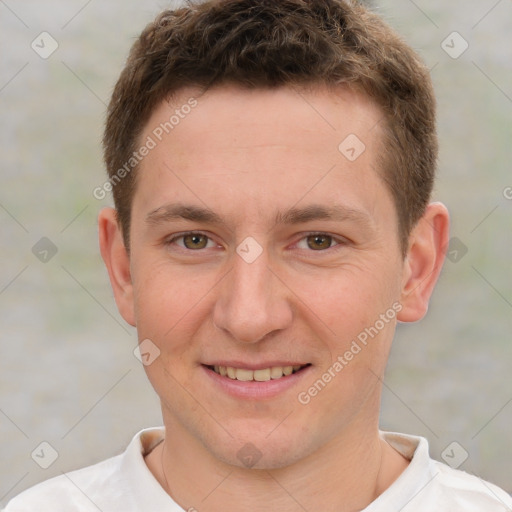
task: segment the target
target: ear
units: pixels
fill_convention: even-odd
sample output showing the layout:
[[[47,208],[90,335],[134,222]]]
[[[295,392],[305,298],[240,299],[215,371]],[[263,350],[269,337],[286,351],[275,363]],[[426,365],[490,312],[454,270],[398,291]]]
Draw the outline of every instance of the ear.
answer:
[[[409,238],[409,247],[404,263],[404,271],[402,285],[401,303],[403,307],[397,317],[400,322],[414,322],[423,318],[427,311],[430,298],[441,271],[449,241],[449,215],[445,206],[440,203],[431,203],[427,207],[425,212],[413,230]]]
[[[98,219],[99,235],[99,242],[101,254],[108,271],[109,276],[118,309],[123,318],[131,325],[135,327],[134,301],[133,298],[133,287],[131,277],[129,256],[124,244],[121,228],[118,222],[116,209],[108,208],[101,209]]]

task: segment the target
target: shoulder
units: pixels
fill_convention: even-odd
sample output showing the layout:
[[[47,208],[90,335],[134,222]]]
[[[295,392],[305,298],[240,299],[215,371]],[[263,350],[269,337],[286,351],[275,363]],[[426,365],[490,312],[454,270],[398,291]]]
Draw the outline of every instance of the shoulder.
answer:
[[[512,497],[506,492],[500,488],[476,476],[457,469],[452,468],[443,463],[436,461],[432,461],[432,465],[434,472],[433,486],[435,490],[435,495],[453,510],[458,508],[467,511],[512,512]]]
[[[121,456],[117,456],[94,465],[78,470],[63,474],[45,481],[30,488],[11,500],[3,512],[27,512],[31,511],[46,512],[58,512],[66,510],[74,510],[81,512],[93,510],[98,510],[93,501],[95,496],[101,492],[103,486],[115,476]]]
[[[512,512],[512,497],[502,489],[480,478],[432,459],[429,454],[428,442],[425,438],[395,433],[383,433],[384,439],[400,453],[410,461],[409,466],[383,495],[377,501],[379,507],[367,509],[370,511],[384,510],[381,505],[390,505],[399,503],[403,512],[423,512],[435,510],[439,512],[452,512],[462,510],[466,512]]]
[[[143,456],[145,449],[163,435],[163,429],[148,429],[140,432],[134,437],[125,452],[91,466],[63,474],[36,485],[28,489],[10,501],[2,512],[67,512],[71,510],[78,512],[121,510],[128,512],[138,510],[134,487],[135,482],[144,484],[144,479],[149,480],[149,485],[153,484],[143,461]]]

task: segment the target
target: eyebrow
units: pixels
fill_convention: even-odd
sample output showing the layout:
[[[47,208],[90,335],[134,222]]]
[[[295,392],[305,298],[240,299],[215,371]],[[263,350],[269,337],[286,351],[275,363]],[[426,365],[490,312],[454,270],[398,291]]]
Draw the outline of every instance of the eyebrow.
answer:
[[[274,218],[274,225],[284,224],[289,225],[305,223],[316,220],[351,221],[358,223],[365,227],[370,227],[373,223],[372,219],[366,212],[340,205],[328,206],[314,204],[301,208],[291,208],[283,212],[277,212]],[[186,220],[204,223],[221,225],[225,226],[227,223],[221,216],[208,208],[192,205],[185,205],[177,203],[170,203],[157,208],[148,213],[146,217],[146,223],[152,225],[156,225],[176,220]]]
[[[158,224],[180,219],[206,223],[224,225],[225,223],[220,216],[208,208],[191,205],[175,204],[166,204],[150,212],[146,217],[146,223],[151,224]]]
[[[363,211],[341,205],[327,206],[314,204],[303,208],[292,208],[284,212],[275,214],[275,224],[298,224],[316,220],[351,221],[365,225],[369,227],[373,223],[370,216]]]

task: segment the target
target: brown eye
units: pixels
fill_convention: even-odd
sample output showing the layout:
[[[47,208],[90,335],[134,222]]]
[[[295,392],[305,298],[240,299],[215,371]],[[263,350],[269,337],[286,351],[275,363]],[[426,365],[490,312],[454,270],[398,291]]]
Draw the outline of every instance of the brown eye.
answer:
[[[201,234],[196,233],[194,234],[190,234],[182,236],[184,246],[188,249],[202,249],[206,247],[208,243],[208,237]]]
[[[333,240],[331,236],[327,235],[319,234],[309,235],[307,238],[307,244],[310,249],[315,250],[321,250],[330,248],[332,244]]]

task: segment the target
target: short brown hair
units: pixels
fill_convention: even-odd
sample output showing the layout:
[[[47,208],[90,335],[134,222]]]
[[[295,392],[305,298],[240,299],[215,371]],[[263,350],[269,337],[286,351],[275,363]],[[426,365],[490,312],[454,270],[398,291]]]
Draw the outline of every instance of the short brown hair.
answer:
[[[210,0],[171,11],[164,11],[146,27],[132,48],[125,66],[115,87],[108,109],[104,140],[104,156],[113,191],[114,200],[127,249],[129,242],[131,204],[136,185],[136,171],[116,174],[132,157],[144,128],[153,110],[159,103],[187,86],[208,87],[230,83],[250,88],[326,84],[330,86],[343,84],[363,93],[374,101],[384,113],[379,170],[392,195],[398,215],[402,253],[406,252],[410,232],[424,212],[432,191],[438,150],[435,122],[435,100],[429,73],[413,50],[380,18],[358,3],[338,0]]]

